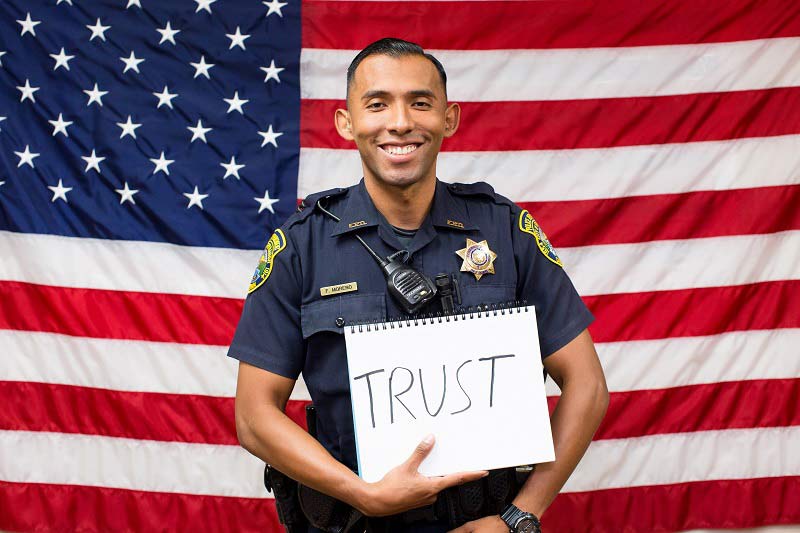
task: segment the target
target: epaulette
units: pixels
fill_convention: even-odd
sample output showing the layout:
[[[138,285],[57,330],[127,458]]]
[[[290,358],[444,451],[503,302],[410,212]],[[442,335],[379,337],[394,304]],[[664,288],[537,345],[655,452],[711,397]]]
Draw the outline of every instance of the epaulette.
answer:
[[[335,188],[311,194],[304,199],[299,203],[296,211],[287,221],[287,226],[291,226],[295,223],[305,219],[312,213],[314,212],[314,208],[321,199],[326,198],[340,196],[346,193],[349,188]]]
[[[476,182],[474,183],[452,183],[447,185],[448,189],[454,194],[459,196],[474,197],[486,197],[497,203],[512,206],[516,205],[511,200],[495,192],[492,186],[485,182]]]

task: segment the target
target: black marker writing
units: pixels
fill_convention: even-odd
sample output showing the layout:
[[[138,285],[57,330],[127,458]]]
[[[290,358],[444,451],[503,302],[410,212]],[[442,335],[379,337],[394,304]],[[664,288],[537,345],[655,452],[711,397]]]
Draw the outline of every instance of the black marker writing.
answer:
[[[379,369],[358,376],[354,378],[353,377],[354,381],[362,378],[366,378],[368,388],[370,405],[370,410],[372,425],[373,428],[375,428],[375,422],[373,402],[372,387],[371,388],[370,376],[373,374],[384,372],[384,369]]]
[[[495,360],[499,359],[508,358],[512,358],[516,356],[513,354],[504,354],[506,355],[501,355],[483,358],[480,358],[479,361],[491,361],[491,376],[489,406],[492,407],[493,403],[493,392],[495,376]]]
[[[425,408],[429,415],[433,417],[437,416],[443,407],[446,395],[446,386],[447,382],[446,373],[446,369],[445,365],[442,365],[443,384],[442,389],[442,394],[440,404],[436,412],[432,414],[428,406],[424,387],[424,383],[422,375],[422,368],[419,369],[419,379],[422,396]]]
[[[412,371],[404,367],[395,367],[390,374],[389,383],[390,409],[390,419],[391,423],[394,423],[394,415],[393,400],[396,399],[416,421],[416,418],[408,408],[398,397],[406,393],[412,388],[414,381],[414,376]],[[411,380],[405,390],[397,394],[393,394],[393,380],[395,372],[400,369],[405,370],[410,376]]]
[[[456,379],[459,386],[462,391],[467,398],[469,403],[466,407],[458,411],[452,412],[451,415],[458,414],[465,411],[471,407],[471,398],[465,390],[462,385],[459,378],[459,374],[461,370],[466,364],[471,362],[473,360],[467,360],[459,366],[456,372]]]

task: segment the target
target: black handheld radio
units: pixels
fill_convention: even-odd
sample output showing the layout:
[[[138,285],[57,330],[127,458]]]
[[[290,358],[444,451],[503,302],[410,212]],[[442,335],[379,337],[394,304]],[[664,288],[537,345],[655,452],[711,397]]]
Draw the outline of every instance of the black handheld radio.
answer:
[[[385,275],[389,292],[407,314],[413,314],[436,296],[437,290],[436,285],[426,276],[416,269],[403,263],[398,257],[404,255],[406,251],[400,251],[388,256],[384,261],[357,233],[355,236],[379,265]],[[321,205],[322,200],[317,204],[322,212],[339,223],[340,219]]]

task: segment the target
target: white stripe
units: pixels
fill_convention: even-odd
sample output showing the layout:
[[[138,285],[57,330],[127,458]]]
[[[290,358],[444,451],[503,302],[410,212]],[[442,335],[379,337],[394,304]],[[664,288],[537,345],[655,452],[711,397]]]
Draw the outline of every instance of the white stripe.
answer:
[[[227,348],[201,345],[74,337],[60,334],[9,330],[0,330],[0,379],[10,381],[25,381],[90,387],[123,391],[231,397],[235,396],[238,362],[226,356]],[[311,399],[302,377],[296,383],[292,396],[295,401]]]
[[[583,459],[565,485],[562,492],[577,492],[628,487],[671,484],[718,479],[741,479],[800,475],[800,455],[797,451],[797,444],[800,440],[800,425],[790,427],[742,429],[659,435],[624,439],[614,439],[593,441]]]
[[[596,348],[605,373],[609,390],[613,393],[637,390],[660,389],[723,382],[770,379],[787,379],[800,378],[800,358],[797,353],[800,342],[800,329],[777,329],[731,332],[709,336],[672,338],[655,340],[597,343]],[[551,396],[561,394],[558,388],[549,378],[546,383],[547,394]]]
[[[0,431],[0,479],[13,482],[94,486],[146,491],[256,498],[269,498],[263,483],[263,462],[237,446],[231,446],[138,440],[74,434],[15,431]]]
[[[90,387],[123,391],[234,397],[237,362],[226,357],[222,348],[149,342],[78,338],[49,333],[0,330],[0,379],[11,381],[25,381]],[[796,355],[800,340],[800,328],[732,332],[710,336],[676,338],[596,344],[605,372],[611,392],[675,387],[727,381],[800,378],[800,359]],[[302,376],[296,383],[291,400],[311,400]],[[558,394],[558,389],[548,380],[548,395]]]
[[[535,50],[431,50],[443,64],[448,74],[448,97],[455,101],[489,101],[556,100],[647,96],[733,91],[800,85],[800,37],[722,43],[655,46]],[[300,72],[301,97],[309,99],[344,99],[346,95],[344,74],[358,50],[307,49],[302,49]]]
[[[550,201],[581,200],[773,186],[800,183],[800,135],[781,136],[689,143],[588,149],[493,152],[441,152],[438,160],[437,175],[446,182],[464,182],[487,181],[501,194],[515,201]],[[298,190],[298,197],[302,198],[314,192],[356,183],[363,174],[357,150],[301,148]]]
[[[559,253],[574,284],[582,296],[622,293],[641,292],[733,285],[800,278],[800,230],[767,234],[741,235],[695,239],[659,241],[640,243],[604,245],[559,249]]]
[[[42,234],[31,234],[0,231],[0,279],[66,287],[87,287],[97,289],[244,298],[248,284],[259,257],[260,251],[183,246],[152,242],[81,238]]]

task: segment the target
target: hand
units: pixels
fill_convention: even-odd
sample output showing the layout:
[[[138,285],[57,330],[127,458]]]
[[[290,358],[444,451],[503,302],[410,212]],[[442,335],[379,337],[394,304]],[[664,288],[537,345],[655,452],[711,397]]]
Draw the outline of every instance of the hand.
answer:
[[[438,493],[443,489],[478,479],[488,475],[488,471],[462,472],[439,477],[428,477],[420,474],[418,470],[421,463],[429,454],[434,445],[434,435],[429,435],[417,447],[406,461],[388,472],[380,481],[369,485],[366,500],[359,509],[365,516],[385,516],[424,506],[434,502]]]
[[[493,515],[469,522],[449,532],[450,533],[509,533],[509,526],[501,519],[499,515]]]

